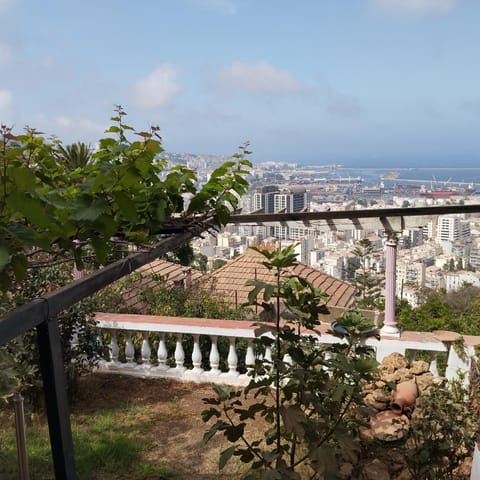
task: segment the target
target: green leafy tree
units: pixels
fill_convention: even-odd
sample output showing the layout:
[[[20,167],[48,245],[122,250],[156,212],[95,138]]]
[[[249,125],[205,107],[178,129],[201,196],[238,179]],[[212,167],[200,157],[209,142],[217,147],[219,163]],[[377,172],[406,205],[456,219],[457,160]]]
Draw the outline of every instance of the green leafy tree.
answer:
[[[162,233],[189,229],[200,232],[210,228],[219,228],[227,222],[232,209],[238,208],[238,198],[248,190],[246,178],[252,165],[245,157],[250,153],[245,145],[228,161],[213,171],[208,181],[199,187],[196,172],[182,165],[169,167],[167,161],[158,157],[163,150],[158,126],[152,126],[146,131],[137,131],[125,122],[126,114],[118,105],[107,133],[112,136],[101,139],[94,153],[80,142],[63,148],[58,141],[48,141],[36,129],[26,128],[23,134],[16,134],[6,125],[0,125],[0,312],[5,313],[20,303],[42,296],[48,286],[54,288],[65,284],[59,277],[49,280],[50,276],[62,277],[62,268],[48,269],[72,259],[80,270],[92,255],[96,265],[103,265],[114,259],[115,245],[125,246],[131,244],[146,246],[154,244]],[[66,367],[76,370],[89,363],[86,358],[95,358],[92,330],[86,326],[93,306],[84,302],[76,305],[59,317],[62,334]],[[36,372],[19,372],[23,368],[35,368],[35,347],[27,335],[16,340],[8,347],[24,386]],[[77,337],[90,338],[83,345],[74,343]]]
[[[60,166],[63,166],[67,171],[71,172],[79,168],[83,168],[92,160],[92,148],[88,145],[82,142],[79,142],[64,146],[59,144],[53,152],[56,156]]]
[[[352,253],[358,261],[358,266],[355,270],[353,276],[352,283],[356,289],[357,300],[355,302],[355,306],[358,308],[372,309],[377,308],[380,304],[381,295],[382,291],[381,286],[382,280],[380,276],[373,267],[375,260],[376,250],[370,240],[365,238],[359,241],[352,251]]]
[[[75,257],[78,267],[82,268],[84,251],[91,247],[99,264],[106,264],[112,249],[112,239],[139,244],[147,244],[155,241],[167,224],[177,228],[194,227],[211,218],[217,227],[227,223],[231,209],[237,208],[239,197],[248,190],[246,178],[252,165],[245,157],[249,152],[246,145],[228,161],[213,171],[207,183],[197,188],[197,177],[193,170],[180,165],[169,168],[167,162],[158,158],[163,151],[158,127],[153,126],[147,131],[138,131],[125,123],[126,113],[119,106],[111,120],[115,123],[106,131],[113,137],[100,139],[96,150],[86,164],[73,170],[60,165],[57,143],[48,143],[39,132],[28,128],[22,135],[15,135],[10,127],[0,126],[0,291],[6,292],[14,281],[18,282],[24,279],[30,262],[41,256],[43,262],[59,253],[68,252]],[[185,202],[187,194],[191,201]]]
[[[224,259],[218,258],[213,260],[212,265],[213,270],[216,270],[227,264],[227,261]]]
[[[478,418],[472,410],[469,398],[469,391],[459,379],[446,382],[433,384],[425,394],[419,397],[416,410],[412,417],[407,439],[400,448],[405,458],[409,470],[413,478],[420,480],[455,479],[455,470],[474,449],[475,441],[475,436],[478,432],[479,426]]]
[[[206,273],[208,268],[208,257],[205,255],[201,253],[195,253],[194,258],[193,265],[199,270],[203,273]]]
[[[222,469],[233,455],[251,466],[252,472],[247,478],[275,479],[334,478],[338,467],[336,462],[347,459],[355,463],[359,449],[356,419],[349,413],[362,401],[361,388],[376,368],[377,363],[369,350],[361,346],[359,340],[364,323],[356,331],[354,315],[344,319],[348,327],[346,341],[331,345],[319,344],[317,330],[319,314],[328,312],[325,304],[326,296],[304,279],[288,273],[286,269],[297,263],[293,245],[281,250],[258,250],[265,258],[263,265],[275,272],[275,282],[267,283],[257,280],[248,282],[253,288],[249,295],[249,304],[263,307],[263,322],[259,324],[257,348],[262,351],[267,348],[272,350],[271,360],[267,355],[256,361],[249,386],[242,390],[226,387],[214,386],[215,396],[203,400],[210,407],[202,413],[204,421],[216,420],[204,436],[205,443],[221,431],[232,445],[221,453],[219,465]],[[270,425],[261,438],[248,438],[247,424],[261,418]]]
[[[103,354],[103,347],[98,341],[93,314],[95,310],[95,298],[90,297],[62,312],[58,316],[60,330],[65,371],[69,393],[74,395],[79,375],[91,370]],[[35,405],[39,397],[41,382],[40,373],[37,367],[39,358],[35,331],[30,331],[8,343],[5,348],[5,353],[10,355],[10,365],[14,367],[18,387],[31,403]],[[53,265],[44,266],[29,270],[27,278],[15,289],[11,291],[9,297],[11,301],[10,305],[3,304],[3,308],[10,309],[40,297],[55,289],[62,287],[72,281],[72,273],[71,262],[67,261]],[[3,358],[6,363],[1,365],[8,365],[8,361]]]

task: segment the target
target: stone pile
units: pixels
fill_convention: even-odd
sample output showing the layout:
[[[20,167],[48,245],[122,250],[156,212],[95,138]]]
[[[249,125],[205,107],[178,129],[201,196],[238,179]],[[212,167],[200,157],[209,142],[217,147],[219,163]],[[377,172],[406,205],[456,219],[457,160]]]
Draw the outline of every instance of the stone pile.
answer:
[[[385,450],[389,450],[389,455],[382,462],[382,458],[376,458],[369,461],[365,464],[359,477],[363,480],[412,480],[401,455],[395,458],[394,449],[390,449],[391,443],[402,438],[407,432],[409,428],[409,418],[415,407],[414,403],[402,412],[396,412],[392,410],[391,406],[397,386],[405,382],[414,382],[417,387],[419,396],[425,393],[434,382],[435,377],[429,370],[429,363],[422,361],[414,361],[410,363],[406,357],[398,353],[393,353],[383,359],[374,381],[365,387],[366,420],[369,425],[360,431],[360,438],[367,443],[377,441],[385,442]]]

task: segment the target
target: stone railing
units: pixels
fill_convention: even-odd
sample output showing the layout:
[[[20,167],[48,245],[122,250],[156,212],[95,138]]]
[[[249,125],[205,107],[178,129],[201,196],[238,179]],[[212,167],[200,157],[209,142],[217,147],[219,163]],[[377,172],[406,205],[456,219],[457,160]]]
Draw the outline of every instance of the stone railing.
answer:
[[[96,313],[96,318],[99,329],[109,337],[109,358],[99,363],[99,370],[144,377],[164,377],[184,381],[215,383],[238,385],[246,385],[250,378],[247,374],[252,367],[259,352],[254,351],[255,325],[247,321],[124,314]],[[398,337],[383,336],[379,340],[373,337],[366,339],[365,343],[374,348],[378,362],[393,352],[398,352],[413,360],[418,352],[431,352],[430,372],[438,376],[436,354],[443,352],[448,354],[446,374],[447,378],[453,378],[460,372],[469,372],[472,360],[475,356],[474,346],[480,344],[480,337],[464,337],[463,354],[459,354],[458,348],[453,348],[454,341],[462,337],[448,332],[438,331],[434,332],[404,332]],[[323,343],[331,343],[342,341],[337,337],[329,333],[330,325],[323,324],[320,329],[319,341]],[[271,353],[268,349],[260,354],[271,359]]]

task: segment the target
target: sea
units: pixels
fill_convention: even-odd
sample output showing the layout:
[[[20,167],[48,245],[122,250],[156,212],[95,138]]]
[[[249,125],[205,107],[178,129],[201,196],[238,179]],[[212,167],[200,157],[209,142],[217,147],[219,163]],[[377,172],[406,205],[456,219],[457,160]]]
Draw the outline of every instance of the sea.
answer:
[[[382,180],[386,187],[396,184],[418,184],[422,183],[428,188],[440,188],[449,186],[453,187],[459,184],[472,184],[480,192],[480,168],[469,167],[452,169],[448,168],[423,167],[417,168],[394,168],[390,167],[380,168],[344,167],[336,167],[329,177],[353,177],[362,177],[364,186],[371,186],[378,185]]]

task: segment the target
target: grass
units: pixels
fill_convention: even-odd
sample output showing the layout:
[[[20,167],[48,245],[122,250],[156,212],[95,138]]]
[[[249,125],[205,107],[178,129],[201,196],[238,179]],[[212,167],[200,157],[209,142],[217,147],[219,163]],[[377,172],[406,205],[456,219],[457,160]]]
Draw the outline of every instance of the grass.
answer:
[[[138,440],[139,431],[133,424],[136,417],[142,410],[141,408],[131,408],[128,412],[124,409],[98,413],[87,419],[83,416],[73,418],[72,429],[76,458],[78,480],[88,480],[114,478],[119,479],[153,479],[166,480],[178,478],[176,472],[168,466],[156,465],[143,459],[142,455],[149,447]],[[45,480],[54,479],[53,466],[51,458],[48,430],[43,418],[27,429],[27,442],[30,476],[30,480]],[[0,479],[5,480],[18,480],[18,474],[15,432],[11,429],[2,432],[0,439]]]
[[[244,466],[233,463],[220,473],[218,469],[219,452],[227,446],[220,440],[203,447],[202,438],[207,427],[201,420],[200,413],[205,407],[201,399],[211,394],[210,385],[185,384],[163,379],[142,380],[112,375],[93,374],[83,378],[80,384],[77,401],[72,406],[71,420],[78,480],[186,480],[241,479]],[[43,414],[31,416],[26,435],[30,476],[31,480],[54,480],[47,423]],[[0,411],[0,480],[18,480],[17,456],[13,414],[12,404]]]

